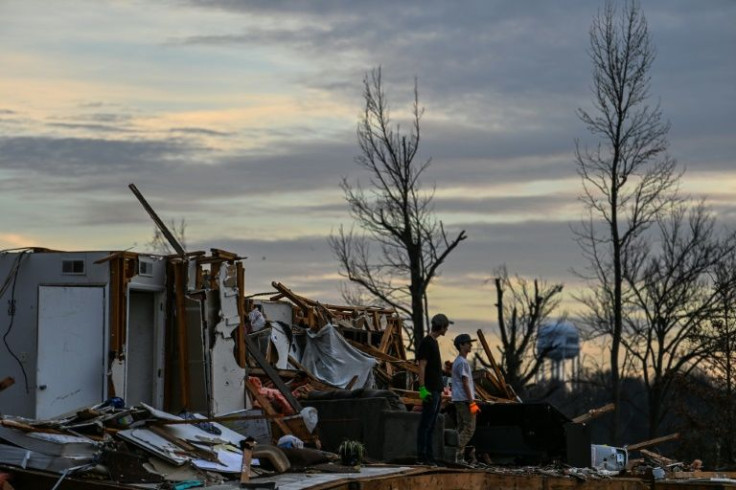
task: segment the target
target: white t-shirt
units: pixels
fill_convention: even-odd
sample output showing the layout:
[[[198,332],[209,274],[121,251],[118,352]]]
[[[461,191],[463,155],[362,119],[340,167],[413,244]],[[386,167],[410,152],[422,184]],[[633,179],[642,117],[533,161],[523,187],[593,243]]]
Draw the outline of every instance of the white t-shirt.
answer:
[[[454,361],[452,367],[452,401],[470,401],[467,396],[463,387],[463,377],[468,378],[469,386],[472,394],[475,395],[474,384],[471,369],[467,359],[459,355]]]

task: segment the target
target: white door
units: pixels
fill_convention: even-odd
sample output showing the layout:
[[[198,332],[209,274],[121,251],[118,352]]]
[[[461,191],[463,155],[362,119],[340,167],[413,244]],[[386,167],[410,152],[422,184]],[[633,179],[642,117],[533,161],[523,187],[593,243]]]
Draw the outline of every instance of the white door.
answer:
[[[105,377],[105,290],[101,287],[41,286],[39,290],[36,418],[43,419],[50,418],[103,401]]]

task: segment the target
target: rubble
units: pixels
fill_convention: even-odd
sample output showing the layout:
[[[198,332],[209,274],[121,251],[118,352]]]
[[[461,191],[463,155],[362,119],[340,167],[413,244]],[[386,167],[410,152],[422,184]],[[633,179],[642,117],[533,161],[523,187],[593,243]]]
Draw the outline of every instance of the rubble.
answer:
[[[10,490],[16,481],[19,488],[240,488],[347,488],[358,479],[370,478],[374,488],[552,488],[642,489],[651,481],[712,479],[730,485],[732,474],[702,472],[702,462],[680,463],[646,449],[675,438],[675,434],[619,448],[591,445],[586,423],[613,408],[609,405],[570,419],[546,403],[523,403],[503,376],[481,329],[477,333],[490,369],[474,372],[481,409],[472,445],[472,464],[430,468],[415,465],[414,443],[421,405],[416,385],[417,365],[406,356],[403,321],[393,308],[332,305],[301,296],[280,282],[272,282],[273,291],[245,297],[243,259],[228,251],[186,252],[131,183],[131,188],[174,248],[176,255],[158,256],[128,252],[61,252],[31,248],[0,259],[0,268],[7,276],[0,294],[11,284],[26,292],[24,308],[17,316],[13,307],[7,314],[11,327],[16,320],[32,333],[40,328],[36,310],[46,312],[47,304],[35,300],[35,290],[58,288],[51,296],[57,305],[68,305],[68,294],[99,288],[90,305],[107,315],[103,333],[96,318],[74,334],[95,334],[94,353],[74,345],[79,355],[100,358],[91,376],[64,378],[47,387],[36,370],[26,370],[24,363],[39,364],[55,345],[15,330],[10,342],[24,355],[0,360],[6,378],[0,380],[0,402],[19,411],[0,415],[0,490]],[[456,437],[449,396],[443,396],[443,414],[438,417],[435,453],[455,462]],[[338,449],[347,439],[360,444],[363,463],[360,468],[340,465]],[[266,322],[252,327],[248,313],[258,304]],[[93,404],[79,404],[78,392],[105,394]],[[68,325],[51,314],[55,329],[62,331]],[[66,267],[88,271],[87,275],[65,274]],[[56,406],[42,404],[51,391]],[[25,276],[29,262],[36,276]],[[30,352],[38,343],[48,351]]]

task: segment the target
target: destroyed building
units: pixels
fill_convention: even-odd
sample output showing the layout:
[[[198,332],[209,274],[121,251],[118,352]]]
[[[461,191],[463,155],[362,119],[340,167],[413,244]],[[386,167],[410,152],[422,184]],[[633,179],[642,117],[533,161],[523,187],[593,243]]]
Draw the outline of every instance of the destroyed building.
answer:
[[[291,488],[348,488],[350,482],[370,480],[405,484],[483,488],[527,480],[536,484],[575,482],[578,488],[643,488],[641,478],[605,480],[622,471],[628,462],[619,452],[592,445],[586,435],[586,417],[570,420],[547,404],[523,404],[504,381],[481,331],[477,333],[492,368],[476,373],[479,397],[483,407],[473,445],[482,458],[474,468],[435,469],[412,466],[419,402],[415,384],[416,365],[406,357],[401,318],[391,309],[331,305],[307,298],[274,281],[273,292],[253,297],[245,296],[243,258],[221,250],[164,256],[126,252],[64,252],[35,248],[0,253],[1,298],[10,305],[0,316],[6,326],[0,369],[15,382],[0,393],[0,478],[8,474],[19,487],[98,488],[132,488],[132,484],[164,489],[192,481],[223,488],[238,478],[275,486],[295,478],[306,468],[326,473],[321,487],[305,483]],[[366,462],[394,462],[393,466],[366,467],[360,472],[339,465],[335,454],[344,440],[362,441]],[[436,426],[436,451],[451,462],[456,442],[452,413],[444,413]],[[250,331],[247,312],[258,303],[269,322],[258,331]],[[546,465],[565,463],[569,469],[590,467],[592,454],[598,470],[542,470]],[[520,473],[491,463],[532,464]],[[243,471],[246,454],[255,463]],[[249,436],[255,446],[243,445]]]
[[[660,440],[619,448],[591,444],[587,423],[604,409],[571,420],[547,403],[523,403],[506,382],[480,329],[477,334],[490,367],[474,373],[481,410],[472,444],[474,467],[453,466],[457,440],[450,403],[435,427],[435,451],[447,464],[445,468],[416,467],[415,439],[421,406],[416,384],[417,365],[406,356],[401,317],[392,309],[327,304],[301,295],[274,280],[272,293],[246,296],[244,258],[223,250],[188,252],[175,245],[176,255],[159,255],[120,251],[63,252],[40,248],[0,251],[0,298],[7,307],[0,310],[0,322],[5,326],[0,356],[0,450],[0,488],[167,488],[210,486],[233,489],[254,479],[252,488],[347,488],[370,483],[372,488],[550,488],[644,489],[646,478],[676,477],[691,479],[699,467],[675,462],[644,449]],[[346,441],[357,442],[363,463],[385,463],[360,469],[339,464],[338,454]],[[257,304],[269,322],[251,326],[248,313]],[[310,483],[303,471],[324,474]],[[639,450],[645,459],[628,459],[632,450]]]

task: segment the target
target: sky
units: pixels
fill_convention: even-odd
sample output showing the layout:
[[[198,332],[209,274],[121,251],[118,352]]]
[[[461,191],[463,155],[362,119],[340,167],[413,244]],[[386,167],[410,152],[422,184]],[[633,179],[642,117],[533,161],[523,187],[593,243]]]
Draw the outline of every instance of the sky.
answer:
[[[341,178],[366,182],[354,160],[358,153],[355,130],[363,106],[362,81],[366,73],[380,65],[393,116],[399,121],[408,113],[415,77],[424,114],[419,158],[433,160],[422,183],[436,186],[435,211],[451,234],[464,229],[469,237],[447,259],[429,293],[430,313],[442,311],[455,321],[455,331],[492,330],[496,320],[492,272],[505,263],[510,273],[566,284],[563,311],[576,311],[572,293],[582,286],[571,270],[583,261],[570,229],[584,214],[573,156],[574,142],[588,138],[576,109],[592,109],[588,29],[602,2],[587,0],[533,1],[373,1],[369,2],[192,0],[127,1],[83,0],[2,0],[0,10],[0,249],[35,246],[66,250],[146,250],[155,226],[127,186],[134,183],[165,222],[185,220],[187,250],[225,249],[246,257],[246,295],[271,290],[270,281],[280,281],[297,293],[326,302],[340,303],[338,265],[326,241],[332,231],[351,223],[340,185]],[[736,1],[644,0],[641,4],[658,54],[651,73],[651,101],[671,123],[669,152],[685,170],[681,190],[709,200],[722,226],[733,228],[736,215]]]

